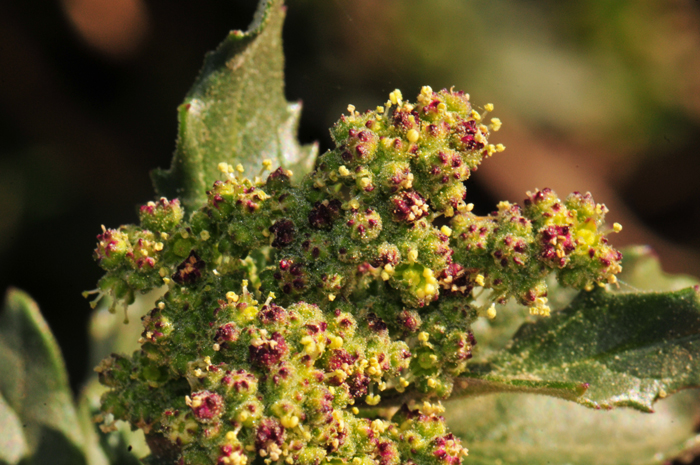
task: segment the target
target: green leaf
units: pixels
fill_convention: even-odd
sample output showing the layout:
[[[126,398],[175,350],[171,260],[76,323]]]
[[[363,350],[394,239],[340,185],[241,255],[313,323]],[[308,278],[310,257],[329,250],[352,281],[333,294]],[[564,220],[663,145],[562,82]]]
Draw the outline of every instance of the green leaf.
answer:
[[[490,319],[483,317],[476,320],[471,326],[478,343],[475,347],[473,360],[469,364],[485,362],[496,352],[505,348],[519,328],[526,322],[534,323],[541,318],[530,314],[527,307],[519,304],[512,298],[504,305],[499,305],[496,318]],[[556,277],[552,274],[547,279],[549,306],[555,312],[567,307],[571,302],[578,292],[570,288],[563,287],[557,282]],[[478,305],[486,305],[486,299]]]
[[[0,431],[3,431],[0,435],[0,463],[17,463],[28,451],[26,441],[24,435],[21,421],[17,415],[0,394]]]
[[[627,409],[608,411],[589,410],[567,401],[544,396],[499,394],[471,398],[448,403],[444,416],[452,432],[461,438],[470,452],[464,463],[472,465],[514,464],[543,465],[647,465],[668,463],[681,452],[700,445],[700,436],[693,433],[695,417],[698,413],[698,397],[695,391],[686,391],[660,403],[656,412],[650,415]]]
[[[85,464],[86,460],[82,450],[84,443],[73,402],[65,368],[58,346],[36,304],[23,292],[11,288],[7,294],[4,308],[0,321],[0,392],[3,398],[1,409],[10,408],[15,416],[6,411],[0,417],[4,419],[0,427],[2,434],[14,435],[9,441],[13,443],[12,455],[25,450],[26,463],[78,464]],[[22,440],[13,424],[18,419],[21,423],[24,435]],[[0,457],[12,464],[17,457]],[[24,439],[26,448],[20,445]]]
[[[169,460],[160,458],[150,455],[142,459],[142,463],[145,465],[171,465],[173,461]]]
[[[537,322],[523,325],[507,348],[497,352],[487,362],[470,367],[472,371],[457,386],[456,396],[508,391],[540,393],[575,401],[588,407],[609,409],[620,406],[627,406],[651,413],[653,402],[681,389],[700,386],[700,300],[696,291],[690,288],[681,291],[662,293],[615,294],[600,289],[579,294],[569,307]]]
[[[99,383],[96,374],[92,369],[89,379],[81,393],[79,404],[79,414],[86,438],[93,438],[98,447],[88,451],[91,465],[106,463],[116,465],[137,465],[141,462],[138,457],[144,457],[150,453],[141,429],[131,431],[130,424],[121,421],[117,422],[117,430],[106,433],[102,432],[92,418],[99,413],[100,397],[108,389]],[[89,331],[90,339],[90,365],[94,366],[111,353],[129,354],[140,347],[138,340],[143,329],[141,317],[153,308],[157,299],[164,293],[164,289],[157,289],[145,295],[138,295],[135,302],[129,306],[130,323],[126,324],[107,310],[109,306],[106,302],[95,310],[91,318]]]
[[[697,279],[687,275],[674,275],[663,272],[659,258],[649,246],[632,246],[622,250],[623,253],[622,272],[618,277],[621,284],[621,289],[635,291],[639,290],[648,291],[674,291],[693,286],[699,283]]]
[[[681,454],[692,457],[700,442],[700,437],[694,433],[695,421],[700,410],[698,393],[691,390],[674,395],[655,406],[655,413],[650,415],[627,409],[608,411],[585,409],[571,402],[544,396],[499,394],[472,397],[449,402],[445,416],[451,430],[461,438],[470,449],[468,462],[476,465],[497,464],[560,464],[581,465],[594,463],[602,465],[645,464],[668,463],[669,459]],[[696,283],[691,277],[664,274],[656,257],[647,246],[635,246],[623,250],[623,273],[619,276],[622,290],[644,290],[667,291],[678,290]],[[525,321],[537,322],[540,317],[531,317],[523,307],[511,302],[498,310],[495,320],[479,319],[472,327],[479,343],[476,347],[474,362],[483,362],[505,348],[515,332]],[[550,301],[555,309],[565,308],[570,302],[568,291],[557,286],[556,282],[548,282]]]
[[[622,273],[618,275],[621,292],[658,291],[674,291],[683,289],[700,283],[697,279],[686,275],[674,275],[666,273],[662,270],[658,257],[649,246],[631,246],[623,249]],[[522,324],[526,322],[535,323],[540,317],[530,315],[525,306],[517,304],[513,299],[503,306],[499,306],[496,319],[479,318],[472,326],[476,339],[480,343],[475,347],[473,363],[478,363],[488,360],[495,352],[504,348]],[[554,275],[550,275],[547,279],[549,304],[553,312],[566,308],[579,292],[573,289],[562,287],[557,281]]]
[[[170,197],[179,197],[190,211],[200,206],[206,200],[205,191],[221,176],[217,168],[218,163],[243,164],[249,177],[258,173],[263,159],[271,159],[274,164],[293,169],[297,178],[312,168],[317,149],[316,145],[301,147],[295,138],[302,105],[287,102],[284,95],[283,55],[281,33],[285,12],[282,0],[262,0],[248,32],[232,31],[216,50],[206,56],[203,69],[179,110],[179,135],[176,150],[170,171],[155,170],[152,177],[157,193]]]

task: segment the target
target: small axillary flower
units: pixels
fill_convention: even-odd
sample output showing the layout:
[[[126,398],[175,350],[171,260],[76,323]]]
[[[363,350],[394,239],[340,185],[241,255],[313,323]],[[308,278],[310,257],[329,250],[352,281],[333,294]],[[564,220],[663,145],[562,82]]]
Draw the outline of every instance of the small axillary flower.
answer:
[[[137,293],[161,288],[164,294],[144,319],[139,349],[129,356],[113,354],[99,365],[100,381],[110,389],[102,397],[103,418],[124,420],[143,430],[153,445],[166,441],[182,463],[244,465],[255,462],[317,465],[325,461],[367,464],[459,464],[467,451],[445,426],[439,399],[449,398],[457,377],[463,374],[477,342],[470,327],[477,317],[498,318],[497,306],[512,298],[535,314],[549,316],[547,276],[554,273],[561,284],[583,290],[615,283],[622,255],[608,244],[606,234],[622,230],[616,222],[610,231],[604,224],[605,206],[594,202],[590,194],[575,193],[562,201],[549,188],[528,193],[523,206],[503,201],[489,216],[475,216],[463,185],[482,161],[505,149],[487,139],[502,126],[498,117],[486,122],[492,103],[477,112],[467,94],[449,88],[436,92],[426,85],[412,104],[396,89],[383,106],[360,114],[352,104],[330,132],[337,147],[318,157],[315,169],[295,185],[290,172],[263,159],[260,173],[248,178],[242,166],[219,163],[220,178],[207,193],[207,202],[195,211],[185,212],[177,199],[148,202],[139,212],[140,224],[105,229],[99,234],[95,257],[106,272],[94,293],[112,298],[111,306],[129,306]],[[432,400],[404,406],[392,416],[377,420],[376,411],[401,395]]]

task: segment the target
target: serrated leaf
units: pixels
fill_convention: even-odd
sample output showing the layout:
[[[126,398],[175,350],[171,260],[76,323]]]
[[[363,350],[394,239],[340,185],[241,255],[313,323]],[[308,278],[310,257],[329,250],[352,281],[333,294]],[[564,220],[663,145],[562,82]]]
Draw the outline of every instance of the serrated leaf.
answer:
[[[175,154],[170,170],[154,170],[152,177],[157,193],[170,197],[179,197],[190,211],[199,207],[206,199],[205,191],[221,176],[216,166],[222,161],[234,165],[241,163],[250,177],[260,171],[262,159],[271,159],[273,164],[293,169],[297,178],[312,168],[317,149],[316,144],[302,147],[297,143],[296,135],[301,105],[287,102],[284,95],[283,57],[281,32],[286,10],[282,0],[261,1],[253,22],[247,32],[232,31],[216,50],[207,54],[202,71],[179,109],[179,135]]]
[[[510,391],[542,393],[564,398],[592,408],[609,408],[627,406],[650,412],[656,400],[684,388],[700,386],[700,300],[696,291],[690,288],[676,292],[654,293],[615,294],[602,290],[580,294],[569,307],[537,322],[523,325],[507,348],[498,352],[486,363],[471,367],[471,372],[458,389],[457,395]]]
[[[695,416],[699,413],[697,393],[687,390],[659,404],[656,413],[650,415],[627,409],[608,411],[589,410],[567,401],[543,396],[498,394],[465,399],[448,403],[444,416],[452,432],[462,439],[469,451],[469,457],[463,462],[472,465],[512,464],[517,465],[641,465],[666,464],[683,451],[700,445],[700,436],[693,433]]]
[[[73,403],[64,363],[59,348],[37,306],[25,293],[11,288],[7,294],[4,308],[0,322],[0,393],[22,424],[26,446],[25,463],[81,464],[87,463],[82,450],[84,442]]]

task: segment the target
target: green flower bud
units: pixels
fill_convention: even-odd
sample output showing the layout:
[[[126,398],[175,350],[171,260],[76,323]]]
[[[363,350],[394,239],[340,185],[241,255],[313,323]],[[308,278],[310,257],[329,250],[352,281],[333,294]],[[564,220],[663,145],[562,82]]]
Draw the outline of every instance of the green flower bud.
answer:
[[[110,230],[103,229],[103,233],[97,236],[98,243],[94,253],[95,260],[98,260],[101,267],[106,270],[113,270],[124,264],[126,256],[130,249],[129,239],[127,234],[120,230],[108,229]]]
[[[165,197],[161,197],[158,201],[148,203],[140,208],[139,212],[139,216],[142,228],[150,230],[154,232],[160,232],[172,230],[183,220],[184,215],[184,211],[178,199],[168,201]]]

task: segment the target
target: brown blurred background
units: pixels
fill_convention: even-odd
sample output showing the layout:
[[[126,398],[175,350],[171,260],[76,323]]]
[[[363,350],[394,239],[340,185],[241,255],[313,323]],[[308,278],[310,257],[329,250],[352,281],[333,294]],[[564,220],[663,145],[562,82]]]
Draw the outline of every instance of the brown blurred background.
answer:
[[[501,198],[521,202],[527,189],[553,187],[562,197],[575,190],[589,190],[612,210],[608,219],[624,224],[624,232],[612,238],[615,244],[645,243],[654,246],[668,271],[700,274],[700,3],[695,0],[587,0],[576,2],[549,0],[290,0],[284,37],[287,60],[287,98],[304,102],[300,141],[320,140],[322,151],[330,147],[327,129],[350,102],[360,109],[376,106],[397,86],[411,100],[425,83],[437,88],[453,86],[468,91],[477,105],[493,102],[505,126],[492,140],[506,144],[508,151],[488,160],[469,183],[469,200],[484,214]],[[19,286],[36,298],[63,348],[74,388],[78,387],[87,368],[86,322],[91,309],[79,293],[94,286],[101,273],[90,257],[101,223],[113,227],[136,220],[136,206],[153,197],[148,171],[169,165],[176,133],[176,109],[197,74],[205,52],[214,48],[230,29],[247,27],[256,8],[254,0],[160,1],[132,0],[26,0],[0,4],[0,287]]]

